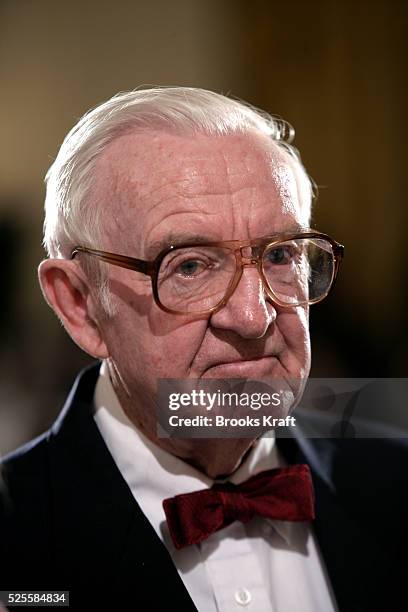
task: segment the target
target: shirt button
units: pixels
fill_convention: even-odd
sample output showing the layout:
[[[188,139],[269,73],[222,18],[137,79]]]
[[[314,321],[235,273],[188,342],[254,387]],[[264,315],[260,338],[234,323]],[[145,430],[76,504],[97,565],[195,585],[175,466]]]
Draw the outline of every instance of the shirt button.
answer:
[[[244,606],[248,605],[251,601],[252,597],[250,592],[249,590],[245,588],[240,588],[242,589],[238,589],[235,593],[235,599],[238,604]]]

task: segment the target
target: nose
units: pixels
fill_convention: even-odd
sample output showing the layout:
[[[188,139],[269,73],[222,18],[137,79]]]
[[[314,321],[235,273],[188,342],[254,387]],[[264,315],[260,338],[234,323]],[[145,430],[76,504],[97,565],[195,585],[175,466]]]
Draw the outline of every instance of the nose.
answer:
[[[211,324],[214,328],[233,331],[243,338],[248,339],[262,338],[266,333],[270,325],[275,321],[277,314],[273,305],[267,301],[262,281],[256,268],[252,267],[244,267],[240,281],[234,292],[230,297],[226,305],[211,316]]]

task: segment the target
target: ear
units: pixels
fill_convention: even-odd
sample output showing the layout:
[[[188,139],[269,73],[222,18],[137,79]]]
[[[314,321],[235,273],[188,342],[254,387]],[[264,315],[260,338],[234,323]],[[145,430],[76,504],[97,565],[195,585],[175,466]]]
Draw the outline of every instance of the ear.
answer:
[[[97,319],[94,300],[85,276],[74,261],[59,259],[48,259],[41,262],[38,272],[40,284],[46,301],[55,312],[63,324],[66,330],[76,344],[90,355],[102,359],[107,358],[109,354],[103,338],[101,327]]]

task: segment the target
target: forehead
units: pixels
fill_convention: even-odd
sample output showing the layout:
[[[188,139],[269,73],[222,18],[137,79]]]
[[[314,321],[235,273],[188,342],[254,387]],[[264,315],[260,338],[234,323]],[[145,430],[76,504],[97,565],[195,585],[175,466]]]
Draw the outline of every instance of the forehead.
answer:
[[[114,140],[101,155],[96,166],[94,195],[103,209],[103,229],[109,248],[120,249],[144,257],[145,251],[156,244],[162,246],[175,235],[186,236],[195,235],[214,240],[254,237],[307,225],[309,220],[310,194],[306,179],[297,162],[263,135],[253,134],[221,136],[185,135],[150,130],[145,132],[135,131],[123,135]],[[138,244],[138,254],[133,251]]]

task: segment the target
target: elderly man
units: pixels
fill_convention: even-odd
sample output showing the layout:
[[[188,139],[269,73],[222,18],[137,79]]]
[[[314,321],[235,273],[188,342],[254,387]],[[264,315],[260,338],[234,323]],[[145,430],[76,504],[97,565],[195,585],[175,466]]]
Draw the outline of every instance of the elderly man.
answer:
[[[336,462],[339,446],[329,441],[306,441],[299,437],[276,440],[274,436],[178,437],[160,435],[156,420],[157,386],[160,379],[204,379],[284,380],[292,396],[279,416],[284,416],[299,402],[310,367],[308,308],[328,295],[337,271],[343,248],[325,234],[310,230],[312,186],[295,149],[289,143],[293,135],[288,125],[239,102],[208,91],[186,88],[158,88],[120,94],[88,113],[67,136],[47,176],[45,243],[50,257],[40,265],[39,278],[46,299],[78,346],[102,363],[80,375],[59,418],[49,432],[5,459],[1,528],[2,556],[1,589],[70,590],[70,607],[101,605],[115,609],[144,610],[147,603],[158,609],[229,611],[246,607],[252,611],[306,612],[374,609],[380,594],[367,592],[367,581],[374,576],[368,565],[374,558],[372,523],[367,517],[375,498],[362,492],[364,468],[341,470]],[[313,523],[313,494],[308,463],[311,467],[316,495],[316,519]],[[353,511],[349,493],[358,497]],[[251,502],[258,486],[260,502]]]

